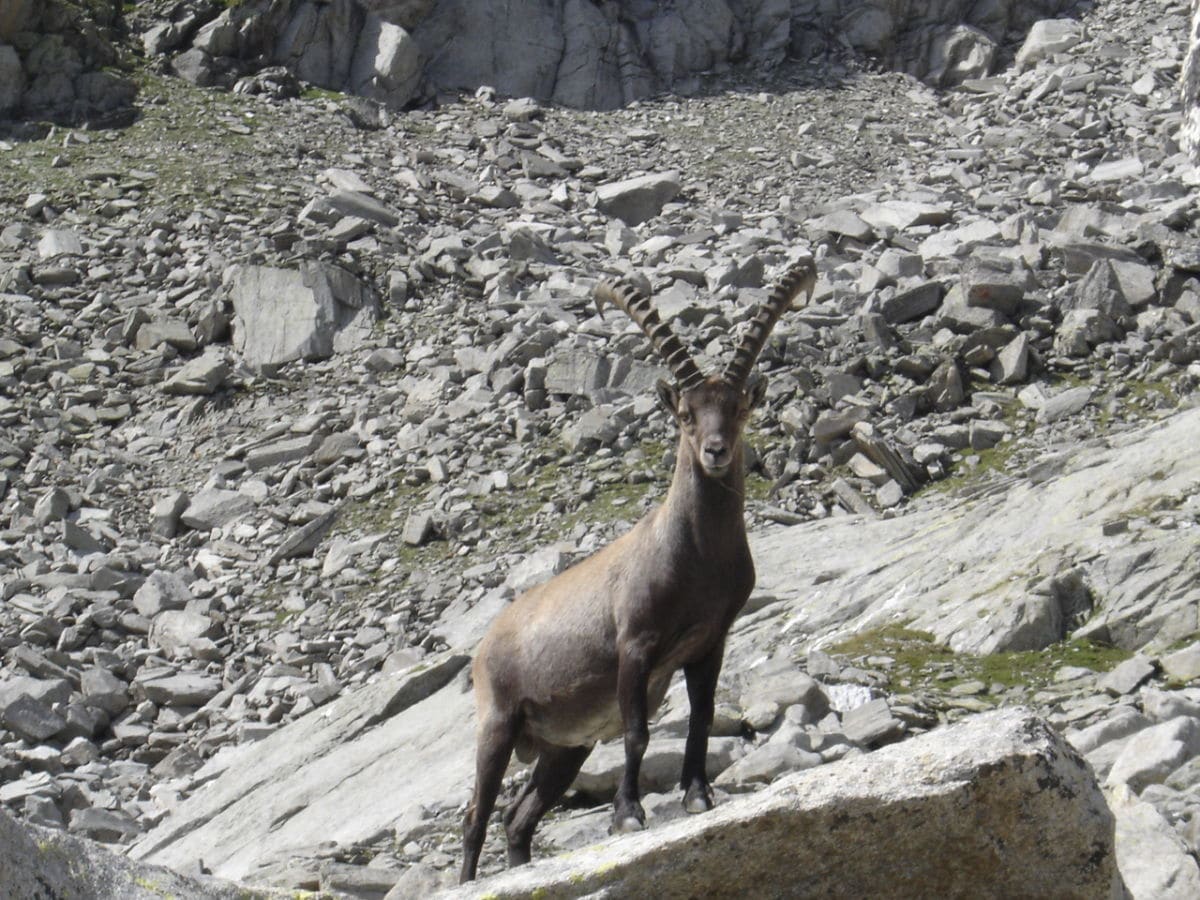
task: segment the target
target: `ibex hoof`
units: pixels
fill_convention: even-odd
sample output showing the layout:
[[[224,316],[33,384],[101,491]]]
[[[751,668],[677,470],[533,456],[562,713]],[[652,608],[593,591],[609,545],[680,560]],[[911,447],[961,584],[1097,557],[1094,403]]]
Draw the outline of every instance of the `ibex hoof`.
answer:
[[[612,834],[626,834],[644,830],[645,826],[643,822],[639,821],[636,817],[629,815],[614,820],[612,827]]]
[[[702,813],[711,810],[714,804],[710,796],[703,793],[690,794],[684,798],[684,807],[686,812],[690,814]]]

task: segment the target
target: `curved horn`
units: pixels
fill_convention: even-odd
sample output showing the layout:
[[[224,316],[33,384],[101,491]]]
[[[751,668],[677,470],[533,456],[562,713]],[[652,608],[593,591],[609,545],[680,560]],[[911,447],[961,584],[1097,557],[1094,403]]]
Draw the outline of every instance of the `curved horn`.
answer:
[[[816,283],[816,269],[812,258],[807,258],[793,264],[772,288],[766,301],[760,306],[733,357],[722,375],[722,379],[730,385],[739,386],[744,384],[771,332],[782,313],[791,307],[796,296],[803,290],[810,299]]]
[[[679,387],[685,391],[697,387],[705,381],[704,376],[678,338],[660,318],[647,297],[638,289],[624,280],[616,281],[604,280],[595,287],[594,296],[597,312],[603,317],[603,303],[608,302],[622,309],[646,334],[659,357],[668,365]]]

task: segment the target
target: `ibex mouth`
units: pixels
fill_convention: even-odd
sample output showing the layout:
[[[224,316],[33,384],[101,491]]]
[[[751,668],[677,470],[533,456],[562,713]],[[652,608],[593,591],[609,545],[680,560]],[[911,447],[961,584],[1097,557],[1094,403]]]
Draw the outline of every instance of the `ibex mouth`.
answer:
[[[701,465],[702,469],[707,476],[714,478],[722,478],[731,470],[731,463],[727,462],[719,465],[703,463],[702,461]]]

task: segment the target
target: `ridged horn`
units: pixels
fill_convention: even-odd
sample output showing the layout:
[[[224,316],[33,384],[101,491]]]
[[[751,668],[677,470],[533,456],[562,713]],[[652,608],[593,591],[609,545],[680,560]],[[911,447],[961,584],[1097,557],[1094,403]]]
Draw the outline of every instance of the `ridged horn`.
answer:
[[[810,299],[816,283],[816,271],[814,262],[810,257],[793,264],[772,288],[766,301],[760,306],[733,357],[722,375],[722,380],[733,386],[741,386],[745,383],[767,339],[781,315],[790,308],[797,295],[803,290]]]
[[[640,327],[650,340],[655,351],[670,369],[680,389],[687,391],[704,383],[705,378],[679,339],[660,318],[645,294],[625,280],[604,280],[598,284],[594,291],[594,299],[598,313],[603,317],[603,304],[607,302],[620,308]]]

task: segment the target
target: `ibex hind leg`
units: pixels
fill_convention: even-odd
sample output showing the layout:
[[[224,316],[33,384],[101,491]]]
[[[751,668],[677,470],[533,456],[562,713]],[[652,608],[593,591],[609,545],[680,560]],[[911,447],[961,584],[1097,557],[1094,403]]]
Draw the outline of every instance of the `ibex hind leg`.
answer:
[[[516,739],[519,728],[519,721],[513,716],[493,715],[480,723],[477,736],[476,780],[473,795],[464,818],[463,829],[463,864],[459,882],[466,882],[474,879],[487,828]]]
[[[706,656],[686,666],[684,670],[690,706],[689,727],[681,776],[681,787],[684,791],[683,806],[688,813],[698,813],[712,809],[714,802],[706,771],[707,746],[714,714],[715,692],[723,658],[723,643]]]
[[[563,747],[547,746],[542,749],[530,779],[504,815],[508,842],[508,864],[513,867],[530,862],[533,835],[541,819],[569,788],[591,751],[592,747]]]

